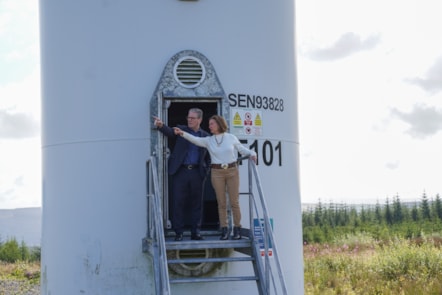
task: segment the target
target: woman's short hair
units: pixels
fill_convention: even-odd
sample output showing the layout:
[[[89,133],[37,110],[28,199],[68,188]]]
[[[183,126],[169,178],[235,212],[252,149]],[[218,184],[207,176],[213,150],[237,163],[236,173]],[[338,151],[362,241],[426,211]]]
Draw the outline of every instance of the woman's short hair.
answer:
[[[226,132],[228,129],[227,123],[225,119],[222,117],[218,115],[212,115],[210,119],[214,120],[217,124],[219,127],[219,132],[222,133]]]

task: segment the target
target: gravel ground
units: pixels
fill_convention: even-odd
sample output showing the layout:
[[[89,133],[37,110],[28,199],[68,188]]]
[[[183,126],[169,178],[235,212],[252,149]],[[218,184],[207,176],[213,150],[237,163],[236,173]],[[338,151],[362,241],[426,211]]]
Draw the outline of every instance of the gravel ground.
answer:
[[[7,279],[9,280],[0,280],[0,295],[39,295],[40,293],[40,285],[38,284],[33,284],[26,280],[21,281],[15,280],[11,280]]]

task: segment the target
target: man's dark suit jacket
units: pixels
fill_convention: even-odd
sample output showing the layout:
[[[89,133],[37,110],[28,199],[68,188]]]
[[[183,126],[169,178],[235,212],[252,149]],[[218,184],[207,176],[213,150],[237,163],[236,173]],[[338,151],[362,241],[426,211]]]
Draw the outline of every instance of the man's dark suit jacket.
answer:
[[[169,138],[177,138],[176,143],[173,152],[172,152],[168,161],[168,175],[174,175],[183,164],[188,150],[191,143],[180,136],[175,135],[172,127],[164,125],[158,130],[162,133]],[[202,178],[206,176],[210,163],[210,157],[205,148],[198,147],[199,153],[199,172]],[[183,125],[176,126],[182,130],[190,133],[191,129],[187,126]],[[205,137],[210,135],[209,133],[201,129],[201,137]]]

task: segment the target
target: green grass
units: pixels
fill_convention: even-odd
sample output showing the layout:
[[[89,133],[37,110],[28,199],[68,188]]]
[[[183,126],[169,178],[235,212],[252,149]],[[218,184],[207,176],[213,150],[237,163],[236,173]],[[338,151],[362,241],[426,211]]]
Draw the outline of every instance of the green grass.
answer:
[[[28,262],[20,262],[12,263],[0,262],[0,280],[11,280],[28,281],[33,284],[39,284],[40,276],[40,263],[38,262],[26,263]]]
[[[437,236],[415,239],[393,238],[387,241],[379,242],[367,235],[359,233],[355,235],[347,235],[337,238],[330,244],[309,244],[304,246],[304,269],[305,295],[314,294],[322,295],[335,294],[380,294],[391,295],[404,294],[421,295],[441,294],[442,286],[442,253],[441,249],[442,239]],[[22,281],[32,285],[39,284],[40,274],[40,266],[39,262],[31,263],[20,262],[14,263],[0,263],[0,281],[11,280]]]
[[[394,238],[386,242],[378,242],[362,235],[358,237],[346,237],[336,240],[332,245],[324,244],[304,245],[304,264],[305,294],[396,294],[411,294],[415,295],[424,294],[441,294],[442,286],[442,256],[439,239],[431,238],[415,240],[398,239]]]

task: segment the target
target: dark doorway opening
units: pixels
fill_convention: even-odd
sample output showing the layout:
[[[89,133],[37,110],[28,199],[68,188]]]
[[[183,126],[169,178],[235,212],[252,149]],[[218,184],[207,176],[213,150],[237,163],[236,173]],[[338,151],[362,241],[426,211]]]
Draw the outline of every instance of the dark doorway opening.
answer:
[[[210,133],[208,126],[209,119],[212,115],[219,114],[219,100],[198,102],[192,101],[184,101],[170,100],[170,105],[167,110],[168,126],[173,127],[179,125],[187,125],[187,120],[188,110],[192,108],[200,108],[203,112],[203,120],[201,124],[202,129]],[[210,230],[217,229],[219,225],[218,212],[215,193],[211,184],[210,173],[204,182],[203,197],[203,211],[202,230]],[[173,203],[172,189],[171,188],[173,177],[169,177],[169,204]],[[175,145],[175,141],[168,139],[168,147],[171,152]],[[191,225],[190,216],[186,216],[186,228],[190,229]],[[169,215],[172,216],[172,206],[169,206]],[[190,207],[185,209],[189,213]]]

